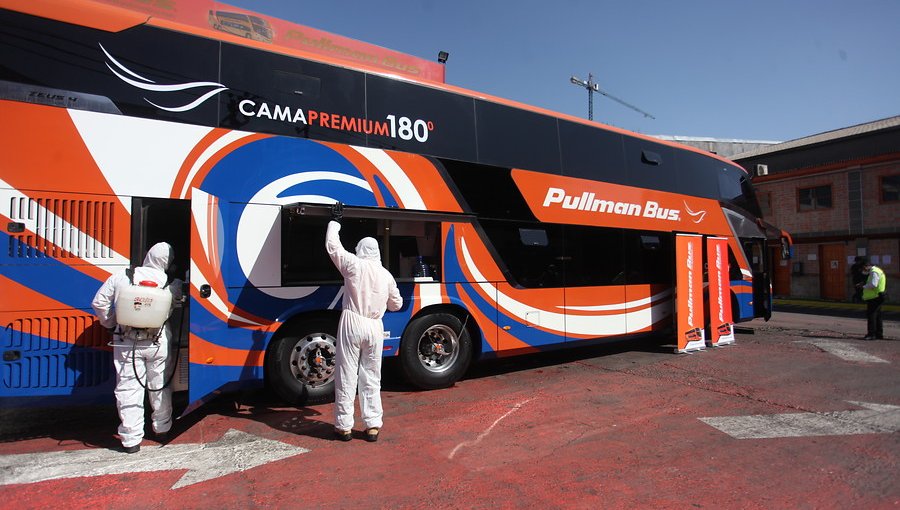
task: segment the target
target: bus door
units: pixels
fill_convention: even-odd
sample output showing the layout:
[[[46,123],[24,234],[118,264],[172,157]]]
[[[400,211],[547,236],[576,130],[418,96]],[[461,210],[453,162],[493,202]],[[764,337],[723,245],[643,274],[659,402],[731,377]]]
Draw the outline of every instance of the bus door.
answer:
[[[137,197],[132,198],[131,258],[131,266],[142,266],[145,255],[153,245],[159,242],[165,242],[173,246],[174,258],[167,272],[170,280],[179,279],[184,283],[184,291],[189,283],[190,255],[190,201],[186,200]],[[176,306],[169,320],[173,336],[171,340],[177,348],[173,350],[171,366],[178,372],[172,379],[171,385],[174,391],[187,390],[188,374],[189,314],[187,312],[187,292],[183,292],[186,299],[183,306]]]
[[[744,238],[742,243],[749,264],[753,281],[752,285],[753,313],[754,317],[763,317],[767,322],[770,318],[772,309],[771,292],[771,281],[765,239],[757,238]]]
[[[220,388],[230,380],[231,374],[226,373],[227,367],[220,366],[219,353],[213,344],[207,341],[214,335],[221,332],[225,324],[223,315],[228,315],[227,304],[223,301],[222,266],[225,228],[223,211],[227,208],[227,203],[199,189],[193,188],[191,192],[190,211],[190,251],[191,277],[189,297],[190,321],[188,358],[183,361],[187,363],[189,374],[188,406],[184,413],[189,413],[213,397]]]

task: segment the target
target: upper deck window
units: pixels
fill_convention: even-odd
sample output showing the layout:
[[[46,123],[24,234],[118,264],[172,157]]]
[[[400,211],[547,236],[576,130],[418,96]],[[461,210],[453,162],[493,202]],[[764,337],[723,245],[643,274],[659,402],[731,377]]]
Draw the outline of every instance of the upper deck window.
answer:
[[[625,136],[624,141],[624,147],[628,179],[627,184],[632,186],[669,192],[676,192],[678,180],[675,151],[672,147],[635,137]]]
[[[559,138],[556,118],[489,102],[475,101],[478,157],[480,163],[539,171],[559,172],[560,166]]]
[[[366,75],[367,119],[386,123],[391,127],[387,131],[368,135],[368,146],[373,147],[397,150],[467,161],[476,161],[476,146],[474,100],[465,96],[392,79],[371,75]]]
[[[733,167],[723,167],[718,174],[719,197],[722,201],[741,208],[758,217],[762,215],[760,207],[757,199],[755,190],[748,176],[740,169]]]
[[[627,184],[627,174],[623,171],[624,165],[624,157],[623,138],[621,134],[567,121],[559,121],[560,142],[562,154],[562,169],[563,175],[580,178],[598,180],[618,184]]]

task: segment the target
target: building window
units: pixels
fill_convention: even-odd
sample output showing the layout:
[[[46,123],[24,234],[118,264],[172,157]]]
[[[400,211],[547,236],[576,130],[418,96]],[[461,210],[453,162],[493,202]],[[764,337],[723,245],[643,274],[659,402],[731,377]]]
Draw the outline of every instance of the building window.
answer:
[[[896,202],[900,201],[900,175],[892,175],[888,176],[882,176],[880,180],[880,197],[882,202]]]
[[[800,188],[798,191],[798,202],[800,211],[807,211],[821,209],[827,209],[832,207],[832,194],[830,185],[807,188]]]
[[[757,197],[762,215],[765,218],[772,218],[771,199],[771,192],[761,192],[757,190]]]

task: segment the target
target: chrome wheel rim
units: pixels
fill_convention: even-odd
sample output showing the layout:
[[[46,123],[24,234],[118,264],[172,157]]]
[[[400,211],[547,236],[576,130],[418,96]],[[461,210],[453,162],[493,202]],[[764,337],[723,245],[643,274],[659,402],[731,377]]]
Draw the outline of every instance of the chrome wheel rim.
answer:
[[[318,387],[327,384],[333,380],[335,368],[336,338],[326,333],[316,332],[305,336],[299,339],[292,350],[290,360],[290,369],[294,377],[299,381],[311,387]]]
[[[420,363],[428,372],[439,373],[447,371],[455,364],[459,355],[459,339],[457,333],[448,326],[441,324],[431,326],[425,330],[418,341],[417,352]]]

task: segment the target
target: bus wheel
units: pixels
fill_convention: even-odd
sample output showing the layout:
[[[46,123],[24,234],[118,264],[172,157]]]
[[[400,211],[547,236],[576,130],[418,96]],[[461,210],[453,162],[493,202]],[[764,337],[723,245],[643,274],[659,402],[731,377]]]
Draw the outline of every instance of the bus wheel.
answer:
[[[400,355],[403,372],[410,383],[421,389],[436,389],[450,387],[463,376],[471,360],[472,352],[471,340],[468,331],[463,330],[461,321],[455,316],[447,313],[436,313],[423,316],[413,320],[406,329],[401,340]]]
[[[266,362],[267,379],[278,395],[291,404],[296,405],[323,403],[333,398],[336,345],[337,324],[326,319],[318,319],[302,323],[277,340],[273,341]]]

